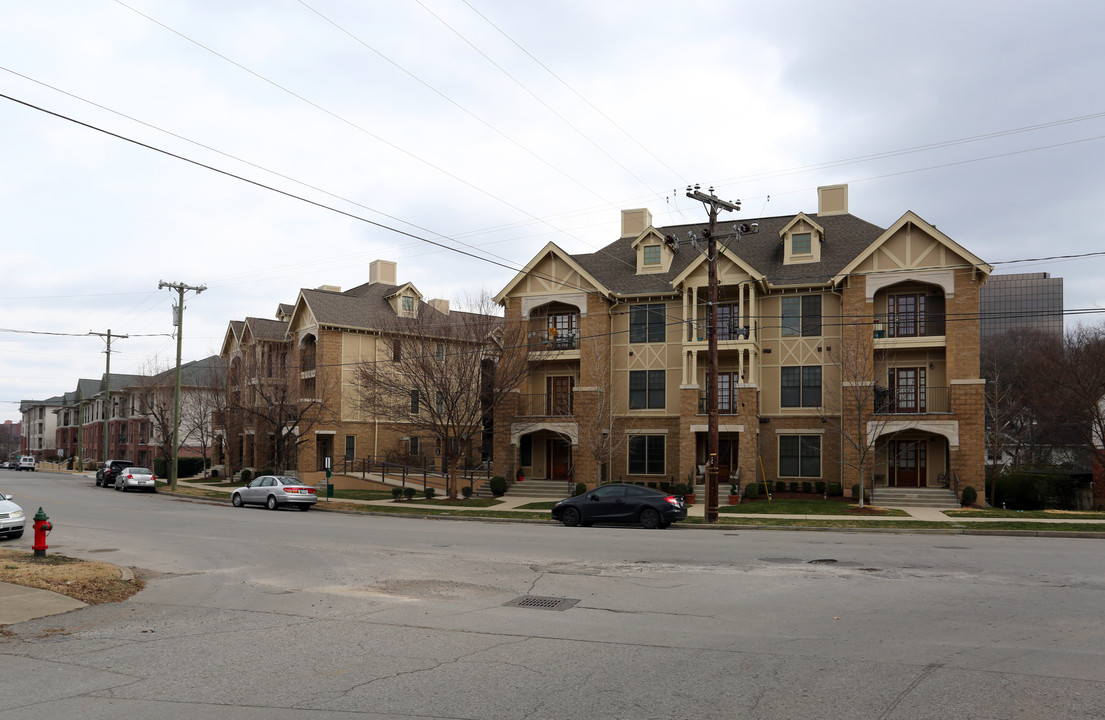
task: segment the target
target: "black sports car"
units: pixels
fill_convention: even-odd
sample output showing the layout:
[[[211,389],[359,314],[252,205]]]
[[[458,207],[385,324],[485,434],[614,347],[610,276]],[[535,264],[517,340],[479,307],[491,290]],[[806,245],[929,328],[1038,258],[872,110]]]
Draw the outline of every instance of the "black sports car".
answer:
[[[563,523],[568,526],[621,523],[641,524],[645,528],[668,528],[673,522],[685,519],[687,514],[684,498],[645,487],[627,484],[608,484],[559,502],[552,508],[552,519]]]

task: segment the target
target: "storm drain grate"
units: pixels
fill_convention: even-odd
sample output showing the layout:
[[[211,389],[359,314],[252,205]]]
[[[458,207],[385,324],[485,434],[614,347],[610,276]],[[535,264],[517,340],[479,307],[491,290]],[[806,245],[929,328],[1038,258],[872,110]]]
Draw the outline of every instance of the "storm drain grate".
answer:
[[[580,601],[577,599],[536,596],[523,596],[504,603],[504,606],[509,606],[531,608],[548,610],[563,611],[576,605]]]

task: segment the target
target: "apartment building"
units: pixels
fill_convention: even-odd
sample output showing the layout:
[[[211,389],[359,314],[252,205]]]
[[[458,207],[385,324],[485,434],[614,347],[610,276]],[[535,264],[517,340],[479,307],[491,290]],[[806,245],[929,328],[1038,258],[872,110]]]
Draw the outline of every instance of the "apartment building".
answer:
[[[53,410],[56,426],[55,437],[58,456],[62,458],[82,458],[85,463],[114,458],[128,459],[142,466],[153,467],[154,459],[171,457],[176,369],[172,368],[151,375],[117,374],[97,379],[79,379],[75,389],[60,396],[61,403]],[[225,364],[221,358],[214,356],[181,364],[180,429],[178,433],[178,457],[210,457],[214,438],[211,426],[211,417],[225,386]],[[107,431],[105,451],[105,422]]]
[[[952,481],[981,488],[983,473],[983,381],[979,376],[979,290],[992,268],[928,222],[909,211],[885,229],[849,214],[847,185],[818,188],[818,213],[739,219],[759,231],[736,235],[733,221],[718,223],[719,467],[722,481],[781,480],[842,482],[846,493],[864,472],[867,484],[931,487]],[[621,237],[595,253],[571,255],[551,242],[496,296],[508,323],[526,327],[529,373],[496,415],[496,470],[529,477],[583,481],[684,481],[700,475],[707,461],[706,377],[707,363],[706,305],[709,263],[704,255],[705,222],[656,228],[646,208],[622,211]]]
[[[21,426],[20,455],[33,455],[38,462],[54,457],[57,453],[55,440],[56,418],[53,412],[60,404],[63,399],[59,396],[43,400],[25,400],[20,402]]]
[[[479,456],[479,427],[479,414],[450,453],[441,436],[425,423],[426,415],[444,411],[442,393],[435,390],[433,376],[446,361],[446,350],[470,344],[477,352],[491,337],[467,338],[462,329],[498,319],[451,309],[447,300],[425,298],[414,284],[397,282],[397,263],[378,259],[370,264],[369,282],[347,290],[331,285],[301,290],[294,303],[278,305],[275,319],[253,317],[229,323],[220,354],[228,364],[227,403],[218,428],[225,438],[228,470],[273,468],[296,472],[310,482],[319,482],[329,461],[335,474],[367,459],[441,468],[442,459],[451,454],[468,461]],[[406,373],[410,389],[394,385],[395,373]],[[412,371],[408,359],[425,361],[425,372]],[[478,381],[466,388],[478,397]]]

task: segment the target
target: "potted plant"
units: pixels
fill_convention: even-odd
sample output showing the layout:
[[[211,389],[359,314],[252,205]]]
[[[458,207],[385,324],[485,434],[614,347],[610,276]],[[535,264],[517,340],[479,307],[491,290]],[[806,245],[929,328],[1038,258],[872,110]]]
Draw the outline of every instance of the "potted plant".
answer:
[[[740,497],[736,482],[732,482],[730,485],[728,500],[730,505],[740,505]]]

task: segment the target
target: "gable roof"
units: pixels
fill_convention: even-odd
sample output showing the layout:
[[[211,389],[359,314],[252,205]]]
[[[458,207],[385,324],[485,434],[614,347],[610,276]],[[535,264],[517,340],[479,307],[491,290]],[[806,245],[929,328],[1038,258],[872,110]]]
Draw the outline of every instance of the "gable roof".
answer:
[[[739,222],[758,222],[759,233],[742,235],[739,243],[729,232],[733,220],[718,223],[719,245],[723,246],[725,255],[740,259],[741,265],[754,270],[753,276],[775,286],[823,285],[828,283],[861,252],[884,233],[882,228],[849,214],[823,216],[803,215],[825,229],[820,262],[784,265],[784,249],[779,240],[780,232],[794,221],[795,215],[760,218],[742,218]],[[709,223],[694,223],[657,228],[662,235],[674,237],[677,242],[676,252],[668,272],[637,274],[635,253],[632,246],[636,238],[621,238],[594,253],[570,256],[574,261],[614,294],[621,296],[633,296],[671,294],[677,292],[677,282],[685,278],[687,269],[701,260],[703,254],[692,247],[691,236],[704,237]],[[512,286],[508,285],[496,299],[505,295]]]
[[[581,258],[586,256],[570,255],[553,242],[548,242],[531,260],[493,299],[496,303],[500,303],[523,279],[532,274],[537,265],[547,256],[551,254],[560,259],[604,294],[608,287],[581,262]],[[632,243],[637,238],[629,237],[618,241]],[[631,260],[631,266],[636,273],[636,261],[634,256]]]

